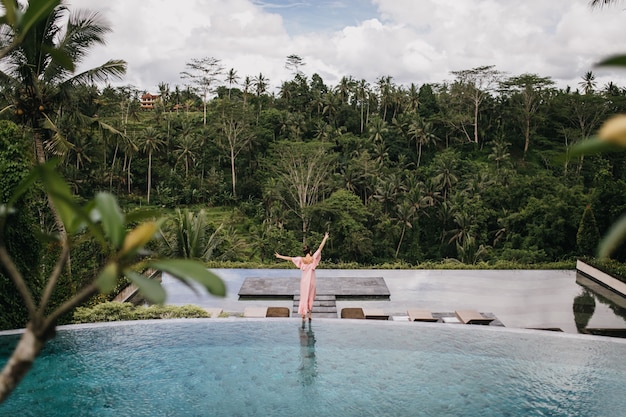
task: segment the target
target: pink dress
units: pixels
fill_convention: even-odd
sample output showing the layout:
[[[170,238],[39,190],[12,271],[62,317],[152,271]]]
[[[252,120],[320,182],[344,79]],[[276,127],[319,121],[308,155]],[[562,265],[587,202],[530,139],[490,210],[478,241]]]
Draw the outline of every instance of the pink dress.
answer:
[[[321,259],[321,251],[317,250],[313,255],[313,259],[311,263],[307,264],[303,262],[304,257],[293,257],[292,261],[302,272],[300,284],[300,301],[298,310],[298,314],[304,315],[313,310],[313,305],[316,294],[316,279],[315,270]]]

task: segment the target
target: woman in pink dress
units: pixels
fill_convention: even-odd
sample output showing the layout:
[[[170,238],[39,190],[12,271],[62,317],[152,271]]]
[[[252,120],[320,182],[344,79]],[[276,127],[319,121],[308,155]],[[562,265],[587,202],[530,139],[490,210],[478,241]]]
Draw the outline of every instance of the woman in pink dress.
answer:
[[[317,250],[313,253],[308,245],[304,247],[304,256],[293,257],[285,256],[275,253],[276,258],[293,262],[301,271],[300,292],[300,300],[298,312],[302,317],[303,323],[308,314],[308,320],[311,321],[311,314],[316,293],[316,281],[315,270],[321,259],[321,252],[329,236],[328,231],[324,237]]]

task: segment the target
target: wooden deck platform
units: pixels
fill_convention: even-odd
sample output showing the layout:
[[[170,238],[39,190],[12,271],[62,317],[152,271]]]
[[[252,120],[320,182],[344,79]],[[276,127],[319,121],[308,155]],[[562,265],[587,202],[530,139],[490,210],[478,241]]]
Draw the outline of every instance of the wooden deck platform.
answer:
[[[338,300],[345,299],[389,299],[390,293],[383,277],[317,277],[316,282],[317,294],[334,295]],[[274,278],[252,277],[245,279],[238,293],[240,299],[290,299],[299,294],[300,277],[284,278]]]

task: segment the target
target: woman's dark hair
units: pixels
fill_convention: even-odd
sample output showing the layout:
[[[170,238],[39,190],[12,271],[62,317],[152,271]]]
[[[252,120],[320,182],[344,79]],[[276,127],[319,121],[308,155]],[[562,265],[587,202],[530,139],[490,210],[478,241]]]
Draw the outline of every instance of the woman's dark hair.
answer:
[[[312,252],[311,248],[307,245],[306,244],[303,248],[303,253],[305,257],[308,254],[312,254]]]

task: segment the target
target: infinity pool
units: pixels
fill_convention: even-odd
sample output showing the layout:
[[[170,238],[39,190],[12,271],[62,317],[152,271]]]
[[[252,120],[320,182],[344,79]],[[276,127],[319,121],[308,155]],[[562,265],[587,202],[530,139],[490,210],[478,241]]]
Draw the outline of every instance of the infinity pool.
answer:
[[[173,320],[61,327],[56,338],[49,343],[27,377],[0,409],[1,416],[297,416],[621,416],[626,406],[623,385],[626,380],[626,341],[619,339],[452,324],[436,324],[347,320],[314,320],[312,326],[302,329],[298,319],[207,319],[203,320]],[[20,335],[0,336],[0,364],[4,364]]]

